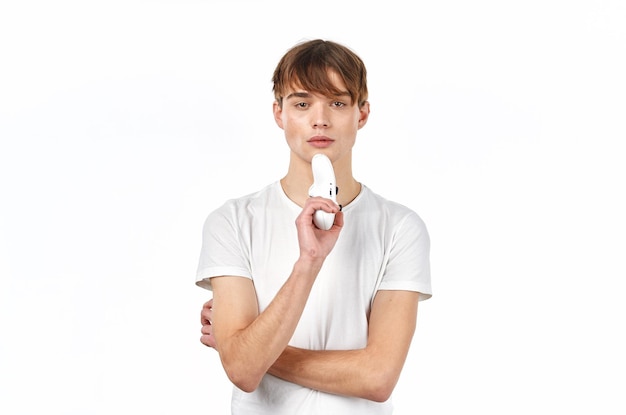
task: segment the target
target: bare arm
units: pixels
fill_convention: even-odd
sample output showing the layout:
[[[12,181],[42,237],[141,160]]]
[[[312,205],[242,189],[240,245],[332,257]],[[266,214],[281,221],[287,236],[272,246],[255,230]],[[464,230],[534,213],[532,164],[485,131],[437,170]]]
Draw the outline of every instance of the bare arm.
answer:
[[[390,396],[398,380],[406,358],[415,329],[418,299],[418,293],[405,291],[379,291],[374,301],[370,317],[368,340],[365,349],[342,351],[315,351],[287,347],[275,363],[269,368],[269,373],[288,381],[317,390],[335,394],[358,397],[381,402],[386,401]]]
[[[264,375],[285,349],[296,328],[316,277],[326,257],[331,251],[335,244],[343,224],[343,217],[337,206],[327,199],[311,198],[306,203],[296,222],[300,251],[300,255],[285,283],[265,310],[259,314],[254,286],[251,280],[241,277],[212,277],[213,295],[214,293],[212,315],[214,322],[210,327],[224,368],[230,380],[240,389],[249,392],[256,388]],[[312,225],[312,217],[315,210],[320,208],[336,214],[335,223],[330,231],[321,231]]]

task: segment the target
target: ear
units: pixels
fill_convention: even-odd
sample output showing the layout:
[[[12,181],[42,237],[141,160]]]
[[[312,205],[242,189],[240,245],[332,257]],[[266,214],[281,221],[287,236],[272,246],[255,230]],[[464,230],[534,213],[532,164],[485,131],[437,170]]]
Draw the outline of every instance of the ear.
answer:
[[[359,109],[358,129],[361,129],[366,124],[369,117],[370,111],[370,105],[368,101],[366,101]]]
[[[273,106],[273,113],[276,124],[282,129],[283,129],[282,115],[282,106],[277,102],[279,101],[274,101]]]

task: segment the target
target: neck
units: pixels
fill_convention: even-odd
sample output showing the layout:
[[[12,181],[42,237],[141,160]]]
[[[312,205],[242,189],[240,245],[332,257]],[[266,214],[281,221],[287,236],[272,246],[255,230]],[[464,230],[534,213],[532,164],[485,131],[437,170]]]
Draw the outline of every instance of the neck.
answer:
[[[288,172],[286,176],[281,179],[281,185],[287,197],[300,206],[304,206],[305,201],[309,196],[308,192],[310,187],[313,183],[313,176],[311,168],[311,163],[293,157],[290,161]],[[353,177],[352,172],[351,160],[348,158],[333,163],[333,167],[338,188],[337,203],[342,206],[346,206],[356,198],[361,190],[361,184]]]

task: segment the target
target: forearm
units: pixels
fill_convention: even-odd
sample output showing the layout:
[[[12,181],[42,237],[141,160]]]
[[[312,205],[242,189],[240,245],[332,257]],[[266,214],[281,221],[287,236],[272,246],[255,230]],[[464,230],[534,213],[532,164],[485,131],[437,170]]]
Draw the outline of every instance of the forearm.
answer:
[[[293,383],[313,389],[329,393],[366,399],[381,402],[388,399],[399,377],[401,365],[397,368],[385,361],[379,353],[371,348],[352,350],[328,350],[318,351],[287,347],[277,360],[269,369],[268,373]]]
[[[215,335],[219,345],[220,357],[227,374],[233,383],[243,390],[248,391],[254,390],[263,376],[283,351],[293,335],[306,303],[316,276],[321,266],[321,262],[299,260],[295,265],[292,272],[273,300],[264,311],[254,318],[250,324],[234,331],[228,332],[220,331],[221,326],[217,325],[215,329]],[[217,313],[221,312],[228,313],[229,307],[220,308],[219,303],[216,307],[216,320],[220,322],[229,317]]]
[[[363,349],[342,351],[336,350],[313,351],[287,347],[268,372],[290,382],[313,389],[335,394],[358,397],[380,402],[387,400],[395,387],[403,367],[415,329],[417,313],[418,293],[402,291],[383,291],[376,294],[370,315],[367,346]]]

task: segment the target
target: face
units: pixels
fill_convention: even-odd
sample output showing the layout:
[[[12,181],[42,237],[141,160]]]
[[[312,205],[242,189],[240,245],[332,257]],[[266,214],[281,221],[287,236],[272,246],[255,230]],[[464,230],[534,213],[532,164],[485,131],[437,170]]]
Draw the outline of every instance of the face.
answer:
[[[282,102],[282,107],[275,101],[274,106],[274,114],[275,120],[279,127],[283,129],[292,154],[305,162],[310,162],[314,154],[321,152],[327,155],[334,163],[345,157],[351,157],[351,150],[355,143],[357,131],[364,126],[367,121],[369,113],[369,104],[367,103],[360,108],[357,103],[352,103],[344,83],[339,76],[329,71],[329,77],[338,90],[346,92],[340,95],[329,97],[293,87],[287,90]]]

